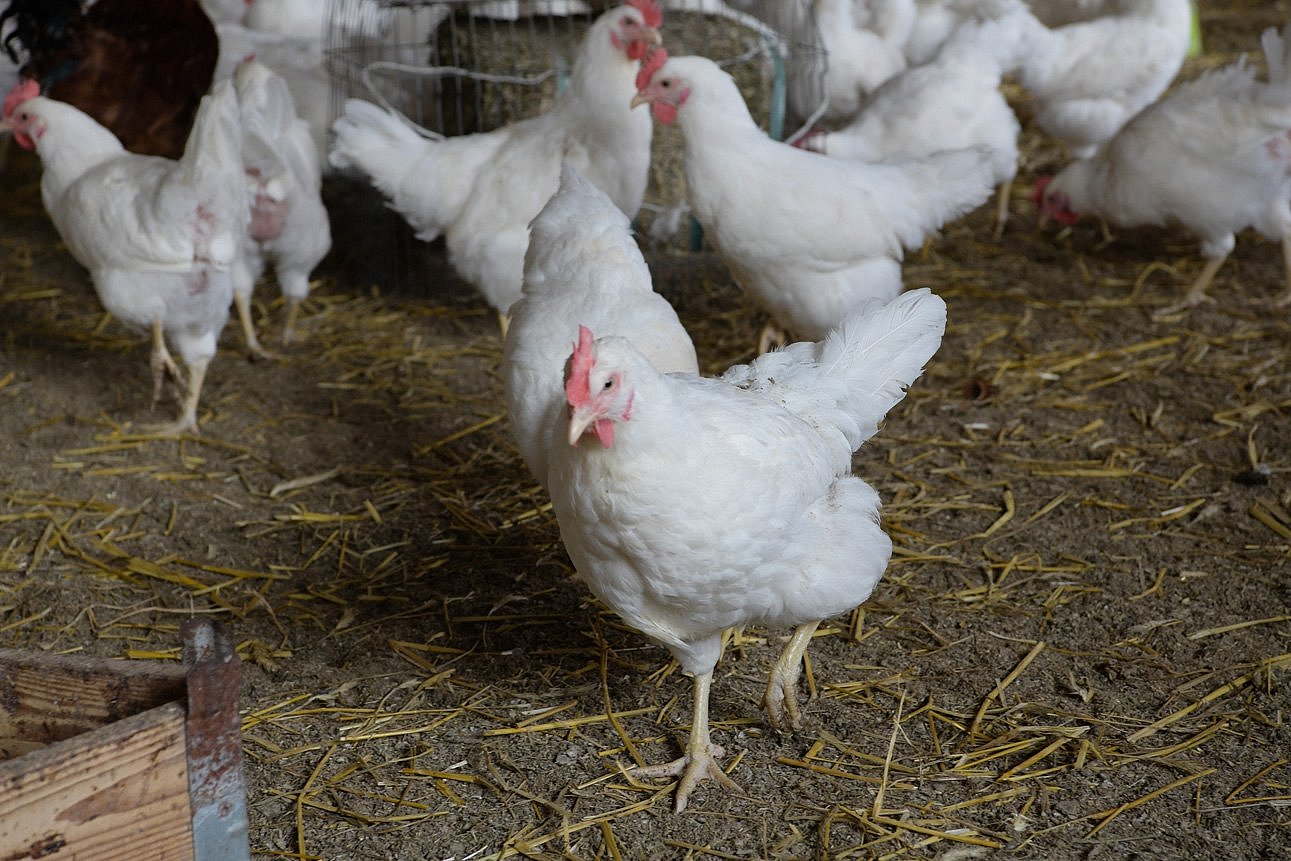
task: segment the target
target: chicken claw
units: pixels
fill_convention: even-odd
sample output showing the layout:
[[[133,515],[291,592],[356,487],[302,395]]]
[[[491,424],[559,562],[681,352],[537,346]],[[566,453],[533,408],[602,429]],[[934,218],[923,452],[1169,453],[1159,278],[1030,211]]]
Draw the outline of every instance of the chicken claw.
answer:
[[[188,433],[196,435],[200,434],[197,415],[197,408],[209,360],[203,359],[192,362],[189,367],[189,378],[180,416],[175,422],[160,426],[151,426],[145,429],[149,434],[159,436],[178,436]]]
[[[762,703],[772,726],[780,732],[787,732],[801,727],[801,716],[796,697],[796,686],[802,672],[805,652],[819,623],[809,622],[797,627],[769,675],[768,685]]]
[[[683,756],[671,762],[653,766],[640,766],[629,770],[628,774],[634,777],[651,778],[680,777],[675,800],[675,812],[680,813],[685,810],[690,793],[702,780],[711,779],[728,791],[742,795],[743,791],[720,767],[716,758],[724,755],[723,748],[712,743],[709,730],[708,711],[712,671],[694,675],[694,711],[690,736]]]
[[[633,777],[650,779],[680,777],[675,798],[675,813],[685,811],[690,793],[703,780],[710,779],[715,781],[726,790],[743,796],[743,791],[722,769],[716,758],[724,755],[724,748],[711,743],[691,751],[672,762],[651,766],[643,766],[630,769],[628,773]]]

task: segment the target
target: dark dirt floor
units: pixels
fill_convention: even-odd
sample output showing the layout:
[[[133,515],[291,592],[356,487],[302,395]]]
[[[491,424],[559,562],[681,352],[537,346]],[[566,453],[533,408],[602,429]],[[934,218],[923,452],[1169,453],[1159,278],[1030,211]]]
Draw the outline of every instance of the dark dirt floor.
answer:
[[[36,161],[10,150],[0,223],[0,647],[173,660],[182,617],[210,613],[232,625],[245,666],[243,725],[254,857],[347,859],[622,858],[1291,858],[1291,312],[1267,307],[1284,283],[1278,245],[1245,234],[1212,288],[1217,303],[1159,322],[1150,313],[1176,300],[1199,266],[1188,237],[1168,230],[1122,232],[1106,245],[1096,224],[1055,236],[1036,233],[1022,183],[1056,162],[1031,136],[1008,233],[993,241],[987,206],[908,259],[907,284],[935,288],[950,304],[948,336],[926,374],[855,463],[885,499],[885,523],[898,545],[888,574],[866,606],[826,624],[811,648],[804,729],[784,737],[769,730],[758,707],[766,671],[789,632],[757,629],[733,634],[713,685],[713,729],[744,798],[701,786],[684,815],[672,814],[669,787],[634,784],[620,767],[674,757],[690,720],[689,685],[662,651],[619,623],[573,577],[550,513],[506,436],[495,319],[464,285],[431,274],[420,291],[377,289],[378,273],[407,268],[394,241],[347,241],[354,228],[381,235],[383,212],[338,219],[337,248],[303,314],[303,339],[274,362],[248,363],[230,326],[207,382],[200,437],[169,441],[137,436],[139,427],[169,417],[170,404],[149,411],[146,343],[103,315],[84,272],[71,262],[40,208]],[[747,357],[762,323],[712,254],[668,248],[649,253],[659,290],[676,304],[710,372]],[[1212,49],[1248,44],[1289,9],[1267,4],[1228,4],[1203,16]],[[262,287],[261,337],[277,332],[283,309]]]

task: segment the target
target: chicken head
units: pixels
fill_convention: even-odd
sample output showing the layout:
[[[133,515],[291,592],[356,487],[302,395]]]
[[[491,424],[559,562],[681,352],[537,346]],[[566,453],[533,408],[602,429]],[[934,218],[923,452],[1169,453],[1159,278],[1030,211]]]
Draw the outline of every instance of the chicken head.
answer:
[[[1050,219],[1064,226],[1070,226],[1077,222],[1079,215],[1071,209],[1070,198],[1059,189],[1051,188],[1054,176],[1041,176],[1036,179],[1030,197],[1037,210],[1040,228],[1045,227]]]
[[[653,47],[643,56],[637,78],[638,92],[631,102],[633,108],[643,104],[650,104],[653,115],[661,124],[669,125],[675,121],[679,109],[690,96],[690,86],[685,80],[677,76],[663,73],[663,67],[669,57],[666,49]]]
[[[662,9],[657,0],[629,0],[624,6],[624,14],[611,31],[611,41],[615,47],[623,50],[630,60],[641,60],[652,46],[662,45],[662,40],[659,30],[662,24]]]
[[[580,325],[578,342],[567,364],[565,383],[566,400],[570,410],[568,437],[570,445],[577,446],[583,435],[592,432],[604,448],[612,447],[615,434],[615,423],[630,420],[634,393],[625,386],[624,372],[605,363],[598,364],[593,335],[587,327]]]
[[[32,115],[19,110],[20,106],[31,99],[42,95],[39,83],[33,79],[24,79],[14,87],[4,99],[3,112],[5,123],[12,128],[15,139],[24,149],[33,150],[37,139],[43,134],[43,126],[36,123]]]

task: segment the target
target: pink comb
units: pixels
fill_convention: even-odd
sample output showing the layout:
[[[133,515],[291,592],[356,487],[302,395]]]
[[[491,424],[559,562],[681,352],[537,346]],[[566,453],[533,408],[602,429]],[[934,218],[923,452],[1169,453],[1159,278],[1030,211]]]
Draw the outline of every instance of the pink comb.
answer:
[[[24,102],[41,94],[39,83],[33,79],[24,79],[16,85],[4,99],[3,108],[3,115],[5,119],[10,119],[18,106]]]
[[[568,404],[575,407],[589,403],[591,399],[590,384],[590,372],[595,362],[595,358],[592,333],[588,328],[580,324],[579,329],[579,340],[570,359],[569,371],[565,386],[566,399]]]
[[[662,25],[663,15],[661,6],[657,0],[626,0],[625,5],[632,6],[642,13],[646,26],[657,29]]]
[[[668,58],[666,49],[656,46],[650,46],[640,63],[640,67],[636,79],[636,84],[638,91],[643,91],[648,87],[653,76],[664,65]]]

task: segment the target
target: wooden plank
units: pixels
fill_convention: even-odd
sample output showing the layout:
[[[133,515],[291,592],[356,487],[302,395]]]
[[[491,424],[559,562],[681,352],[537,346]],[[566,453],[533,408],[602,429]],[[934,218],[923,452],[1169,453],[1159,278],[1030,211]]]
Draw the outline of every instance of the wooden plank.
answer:
[[[184,700],[185,667],[80,656],[60,656],[0,648],[0,739],[45,744],[69,738],[168,702]]]
[[[239,704],[242,666],[228,627],[206,617],[193,617],[181,623],[184,665],[188,668],[186,740],[194,861],[250,861]]]
[[[184,729],[185,709],[179,703],[169,703],[0,764],[0,860],[15,861],[51,856],[102,861],[170,861],[193,858]]]

